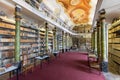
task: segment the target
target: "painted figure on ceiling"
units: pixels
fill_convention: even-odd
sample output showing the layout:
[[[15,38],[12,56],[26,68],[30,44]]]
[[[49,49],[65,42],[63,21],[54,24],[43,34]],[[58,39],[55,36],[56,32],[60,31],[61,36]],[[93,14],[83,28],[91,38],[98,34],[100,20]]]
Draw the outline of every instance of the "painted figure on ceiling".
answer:
[[[89,21],[89,12],[91,7],[90,4],[90,0],[57,0],[57,2],[61,4],[63,6],[66,13],[67,14],[70,16],[71,20],[73,20],[73,22],[77,24],[81,23],[85,23]]]

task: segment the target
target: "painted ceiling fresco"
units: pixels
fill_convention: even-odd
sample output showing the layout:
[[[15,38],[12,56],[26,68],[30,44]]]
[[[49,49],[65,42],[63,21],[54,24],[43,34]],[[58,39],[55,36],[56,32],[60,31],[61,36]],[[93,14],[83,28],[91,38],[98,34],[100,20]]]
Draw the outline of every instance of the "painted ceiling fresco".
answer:
[[[90,8],[91,10],[90,1],[92,0],[58,0],[56,1],[64,7],[65,14],[66,13],[68,15],[75,24],[88,23],[89,22]]]

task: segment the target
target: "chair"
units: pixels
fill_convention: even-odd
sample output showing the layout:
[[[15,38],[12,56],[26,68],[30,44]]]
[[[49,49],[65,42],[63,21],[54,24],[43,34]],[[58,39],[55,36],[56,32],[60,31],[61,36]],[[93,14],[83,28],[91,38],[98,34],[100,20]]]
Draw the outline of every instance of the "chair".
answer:
[[[90,67],[90,61],[98,61],[98,58],[96,53],[94,52],[92,53],[88,53],[88,64]]]
[[[90,66],[90,61],[92,60],[93,61],[97,61],[98,58],[97,53],[97,52],[91,49],[87,48],[86,47],[88,54],[87,53],[88,57],[88,66]]]
[[[29,59],[27,54],[24,54],[23,57],[22,67],[22,71],[24,74],[25,76],[29,71],[33,72],[34,66],[31,62],[30,64],[30,57]]]
[[[99,76],[101,73],[101,68],[100,63],[100,59],[98,57],[97,61],[92,61],[91,60],[90,65],[89,69],[90,67],[90,72],[94,69],[95,69],[99,71]]]

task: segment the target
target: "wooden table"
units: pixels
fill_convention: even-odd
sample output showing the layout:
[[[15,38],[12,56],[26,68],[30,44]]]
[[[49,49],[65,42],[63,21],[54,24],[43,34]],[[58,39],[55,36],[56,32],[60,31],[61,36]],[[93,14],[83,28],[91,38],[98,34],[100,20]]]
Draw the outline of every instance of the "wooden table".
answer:
[[[19,80],[18,73],[18,67],[14,66],[10,66],[12,67],[4,68],[6,70],[4,72],[0,72],[0,77],[2,75],[10,72],[9,78],[10,77],[11,79],[11,72],[15,70],[16,70],[17,74],[16,72],[16,80]]]
[[[42,69],[42,61],[46,59],[49,59],[49,56],[47,55],[43,55],[45,56],[39,56],[35,57],[35,60],[41,60],[40,65]]]
[[[57,53],[58,55],[59,53],[60,52],[57,51],[53,52],[54,56],[57,57]]]

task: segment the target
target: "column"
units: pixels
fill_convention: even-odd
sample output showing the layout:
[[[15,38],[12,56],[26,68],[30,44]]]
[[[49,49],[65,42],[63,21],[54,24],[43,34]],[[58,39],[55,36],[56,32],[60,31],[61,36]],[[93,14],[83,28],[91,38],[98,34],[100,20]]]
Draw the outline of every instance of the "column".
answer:
[[[53,47],[54,49],[52,50],[57,51],[57,38],[56,31],[56,27],[53,31],[54,40],[53,43],[54,41],[53,45],[54,43]]]
[[[97,30],[97,50],[98,58],[100,58],[100,23],[98,19],[97,24],[97,28],[96,26]]]
[[[93,29],[92,36],[92,50],[95,50],[95,31]]]
[[[67,43],[68,45],[67,41],[68,43],[67,38],[67,33],[65,33],[65,48],[67,53]]]
[[[64,31],[62,31],[62,53],[64,53]]]
[[[70,49],[70,34],[68,34],[67,39],[68,39],[67,41],[68,43],[67,44],[67,48],[69,49],[68,52]]]
[[[1,68],[3,64],[2,55],[2,51],[0,49],[0,66]],[[0,36],[0,40],[2,37],[3,36]]]
[[[95,29],[95,46],[94,44],[95,48],[94,51],[97,52],[97,31],[95,27],[94,31]]]
[[[70,34],[69,39],[69,46],[72,47],[73,45],[72,36]]]
[[[48,25],[47,27],[48,23],[45,23],[45,43],[46,47],[45,45],[46,49],[45,47],[45,52],[48,53]]]
[[[21,13],[21,7],[17,5],[15,8],[15,22],[16,20],[15,24],[16,28],[15,26],[15,61],[18,62],[20,61],[20,26],[21,16],[20,11]]]
[[[60,34],[57,34],[57,50],[60,51],[59,45],[60,46],[61,45],[60,42]]]
[[[109,28],[108,23],[105,27],[105,31],[106,37],[105,38],[106,42],[105,40],[106,46],[106,60],[108,63],[108,32],[109,34],[108,29],[109,31],[108,26]]]
[[[40,29],[37,30],[38,40],[38,55],[37,56],[41,55],[40,54],[40,43],[41,45],[40,40]]]
[[[108,62],[106,54],[107,54],[106,51],[106,46],[107,48],[106,42],[106,38],[107,36],[105,32],[106,23],[105,20],[105,13],[106,13],[104,9],[103,8],[100,12],[100,16],[101,26],[101,55],[102,67],[102,71],[107,72],[108,70],[107,71],[107,66]]]

